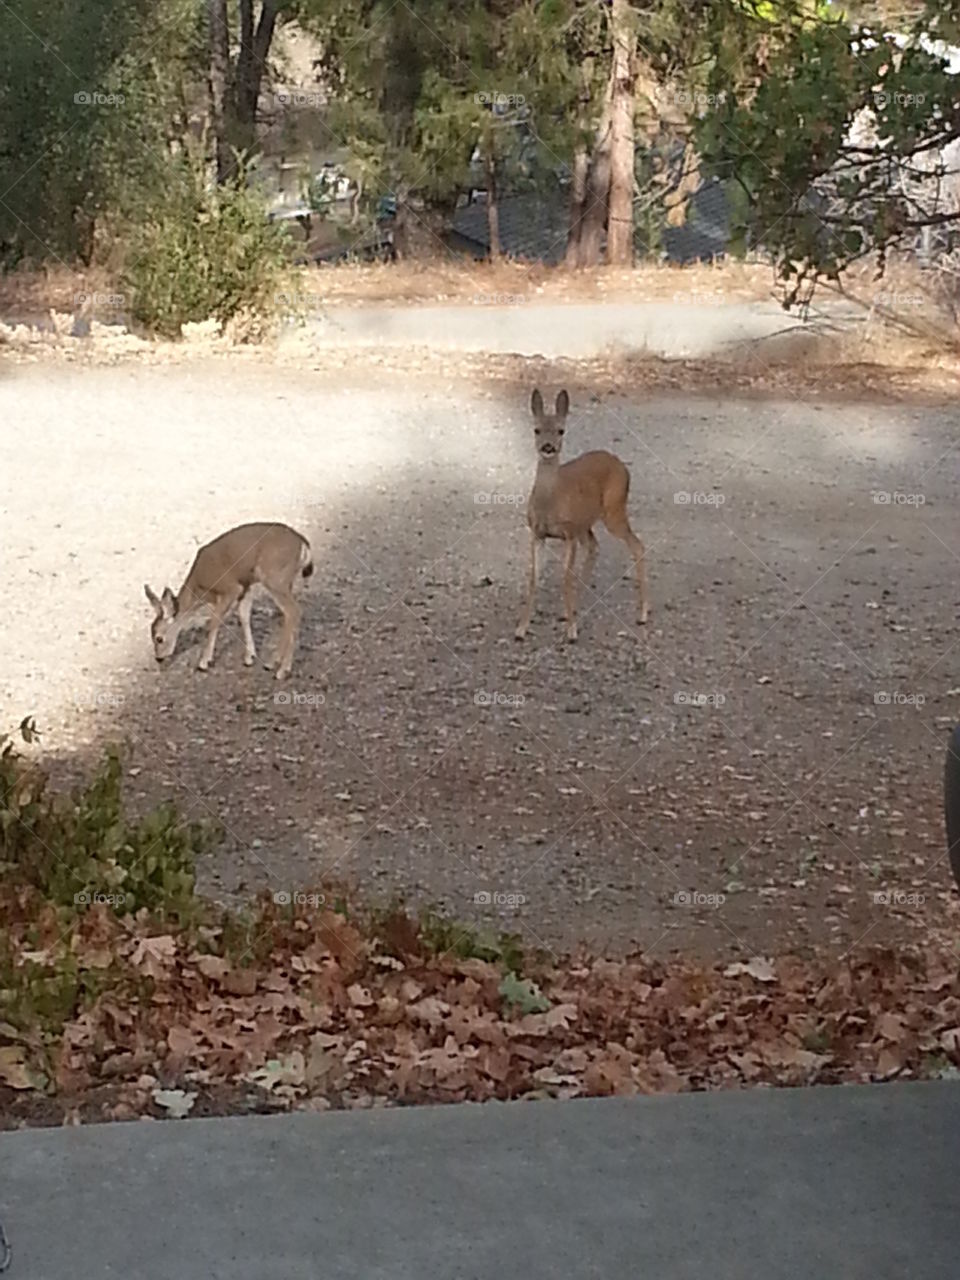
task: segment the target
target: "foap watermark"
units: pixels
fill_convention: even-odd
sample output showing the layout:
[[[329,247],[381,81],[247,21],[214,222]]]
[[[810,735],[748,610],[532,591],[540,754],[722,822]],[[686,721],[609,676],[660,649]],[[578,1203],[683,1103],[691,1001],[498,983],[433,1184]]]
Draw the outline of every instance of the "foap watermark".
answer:
[[[529,495],[522,493],[510,493],[495,491],[481,491],[474,494],[474,505],[507,506],[520,506],[526,504]]]
[[[328,104],[324,93],[317,91],[291,87],[289,88],[278,88],[274,93],[274,100],[277,107],[290,108],[321,108]]]
[[[515,306],[525,304],[528,300],[527,295],[521,294],[499,293],[481,293],[473,296],[472,301],[473,305],[482,306]]]
[[[872,500],[875,505],[909,506],[918,507],[925,505],[926,499],[925,495],[920,493],[908,493],[900,491],[871,491]]]
[[[326,700],[324,693],[305,692],[284,690],[273,694],[273,700],[276,705],[285,705],[315,707],[323,706]]]
[[[695,506],[707,506],[718,507],[725,504],[725,495],[721,493],[700,491],[678,491],[673,496],[674,505]]]
[[[890,291],[880,291],[874,295],[873,304],[891,309],[919,308],[925,305],[925,299],[923,295],[916,293],[909,293]]]
[[[891,103],[900,106],[920,106],[924,104],[927,95],[921,93],[905,93],[900,91],[874,90],[873,96],[876,107],[883,109]]]
[[[298,314],[319,313],[323,311],[323,297],[319,293],[284,291],[274,295],[274,302],[276,309],[282,313],[294,315]]]
[[[904,693],[896,691],[876,691],[873,700],[876,706],[908,706],[921,707],[925,705],[926,700],[925,695],[916,693]]]
[[[499,906],[514,908],[524,905],[527,901],[526,895],[518,892],[508,892],[483,890],[475,892],[473,899],[474,905],[489,906]]]
[[[697,89],[677,89],[669,96],[676,105],[684,107],[692,107],[696,109],[714,108],[723,104],[726,100],[726,94],[722,91],[717,94]]]
[[[78,707],[90,709],[123,707],[126,699],[124,694],[111,689],[97,688],[85,688],[74,691],[71,700],[72,704]]]
[[[514,707],[521,706],[526,702],[523,694],[506,694],[494,691],[480,690],[474,694],[474,703],[478,706],[505,706]]]
[[[92,890],[86,890],[74,894],[74,904],[80,906],[107,905],[113,907],[123,906],[126,900],[126,894],[115,892],[105,893]]]
[[[475,104],[503,108],[515,107],[524,105],[526,100],[524,95],[516,93],[508,93],[497,90],[478,91],[474,96]]]
[[[125,294],[119,293],[107,293],[79,291],[73,295],[74,308],[80,308],[88,306],[94,309],[115,310],[125,308],[127,304],[127,298]]]
[[[122,93],[104,93],[100,91],[90,90],[92,91],[80,91],[74,94],[73,100],[76,105],[91,106],[123,106],[126,96]]]
[[[726,900],[726,895],[722,893],[709,893],[696,890],[678,890],[673,896],[672,901],[675,905],[693,907],[720,907]]]
[[[312,892],[279,890],[273,893],[272,900],[276,905],[285,906],[304,906],[314,908],[319,908],[324,906],[326,902],[325,894]]]
[[[874,905],[890,907],[918,907],[924,905],[926,898],[925,894],[911,891],[889,889],[889,890],[874,891],[871,895],[871,899]]]
[[[693,304],[703,304],[714,305],[726,300],[723,291],[718,288],[710,290],[698,290],[694,289],[685,291],[677,290],[673,295],[673,301],[678,303]]]
[[[701,707],[706,706],[719,707],[724,705],[726,701],[725,695],[721,693],[712,693],[681,691],[676,691],[673,700],[676,705],[693,706]]]

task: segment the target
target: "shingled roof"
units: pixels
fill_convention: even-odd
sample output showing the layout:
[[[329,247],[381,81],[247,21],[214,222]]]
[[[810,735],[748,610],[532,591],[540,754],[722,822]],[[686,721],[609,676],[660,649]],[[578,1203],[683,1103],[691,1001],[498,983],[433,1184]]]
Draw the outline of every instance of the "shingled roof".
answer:
[[[564,257],[567,234],[568,196],[561,190],[544,193],[527,193],[503,198],[499,205],[499,227],[501,246],[505,254],[516,259],[539,261],[551,264],[559,263]],[[479,258],[487,257],[490,247],[486,202],[482,201],[467,205],[456,212],[448,239],[452,247],[461,248]]]

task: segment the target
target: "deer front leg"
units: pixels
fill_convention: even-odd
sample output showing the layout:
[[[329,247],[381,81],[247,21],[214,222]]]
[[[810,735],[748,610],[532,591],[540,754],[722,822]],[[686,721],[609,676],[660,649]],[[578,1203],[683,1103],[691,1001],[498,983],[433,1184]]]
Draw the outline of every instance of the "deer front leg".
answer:
[[[249,589],[241,598],[237,607],[238,615],[242,630],[244,645],[244,666],[253,666],[257,656],[251,627],[252,593]]]
[[[527,632],[533,615],[538,573],[538,558],[541,542],[535,534],[531,533],[530,552],[530,562],[528,579],[527,598],[515,634],[516,640],[523,640]]]
[[[563,571],[563,589],[566,623],[566,638],[570,643],[577,640],[577,629],[575,617],[576,605],[574,574],[577,546],[575,539],[571,538],[566,541]]]
[[[240,592],[232,595],[218,597],[211,606],[211,615],[207,631],[206,641],[198,663],[198,670],[206,672],[212,663],[219,629],[237,600]]]

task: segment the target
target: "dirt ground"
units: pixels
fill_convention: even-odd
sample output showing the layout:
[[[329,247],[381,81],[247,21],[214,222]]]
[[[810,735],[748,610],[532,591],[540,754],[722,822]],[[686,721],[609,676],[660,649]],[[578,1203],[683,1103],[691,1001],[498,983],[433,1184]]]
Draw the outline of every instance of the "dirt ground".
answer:
[[[943,752],[959,699],[956,430],[953,409],[682,396],[627,398],[602,387],[575,398],[567,448],[612,447],[632,466],[632,523],[647,543],[653,608],[647,628],[636,628],[626,554],[602,530],[594,591],[582,590],[579,644],[562,643],[558,555],[551,555],[528,641],[513,640],[528,554],[522,512],[534,465],[526,396],[500,383],[371,378],[224,360],[170,367],[8,367],[0,372],[0,412],[5,446],[0,488],[5,594],[0,644],[0,727],[32,714],[65,777],[85,771],[105,741],[129,740],[130,796],[140,806],[172,795],[188,816],[220,818],[227,838],[202,870],[205,888],[226,896],[264,885],[286,892],[335,876],[372,902],[397,894],[519,932],[532,945],[726,955],[892,941],[956,928],[958,910],[945,859],[939,792]],[[285,519],[311,537],[318,571],[302,593],[305,611],[298,661],[285,687],[260,667],[244,670],[237,623],[222,631],[215,669],[197,674],[195,646],[159,671],[150,656],[144,583],[178,586],[198,546],[234,522]],[[254,614],[254,633],[270,642],[277,624],[268,605]]]

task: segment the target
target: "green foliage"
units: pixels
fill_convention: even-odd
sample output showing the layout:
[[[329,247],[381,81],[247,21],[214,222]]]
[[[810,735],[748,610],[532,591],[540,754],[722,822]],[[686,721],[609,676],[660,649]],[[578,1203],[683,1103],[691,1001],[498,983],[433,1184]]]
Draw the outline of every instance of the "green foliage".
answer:
[[[506,1012],[516,1011],[523,1015],[544,1012],[550,1009],[550,1002],[540,991],[536,984],[530,980],[520,980],[515,972],[510,971],[503,978],[499,987],[499,993],[503,1000]]]
[[[133,313],[148,327],[168,336],[178,336],[181,324],[215,318],[223,323],[246,311],[269,316],[277,310],[289,267],[289,237],[283,226],[269,221],[260,195],[245,183],[242,167],[237,183],[219,187],[211,183],[201,160],[186,151],[172,166],[166,194],[132,231],[124,280],[133,292]]]
[[[122,763],[118,750],[110,749],[90,782],[69,796],[49,796],[43,771],[26,763],[6,737],[0,757],[0,873],[40,892],[47,901],[71,914],[101,900],[124,914],[144,908],[163,917],[187,919],[194,906],[194,857],[211,846],[216,834],[208,824],[182,822],[172,805],[164,805],[140,819],[129,818],[122,807]]]
[[[521,970],[524,963],[524,954],[521,939],[516,935],[504,933],[497,934],[476,930],[471,926],[446,918],[431,909],[421,914],[419,922],[419,935],[420,941],[427,953],[437,955],[450,954],[462,959],[476,958],[502,967],[508,970]]]
[[[167,143],[177,117],[186,115],[185,80],[200,63],[200,0],[99,0],[95,3],[71,3],[66,0],[23,0],[15,5],[0,5],[0,265],[11,266],[22,260],[79,257],[88,262],[94,253],[98,228],[134,215],[160,184]]]
[[[788,301],[796,300],[804,286],[819,276],[836,277],[848,265],[872,250],[880,254],[940,215],[916,181],[925,155],[960,137],[960,97],[942,59],[922,45],[920,36],[932,26],[934,5],[916,21],[902,50],[879,33],[869,42],[843,19],[823,16],[820,6],[794,6],[789,17],[771,29],[774,14],[750,15],[739,0],[718,9],[713,30],[717,54],[709,83],[720,104],[699,122],[696,138],[707,165],[738,182],[748,201],[748,227],[775,257],[782,278],[789,283]],[[851,138],[850,129],[866,109],[875,122],[874,142]]]

